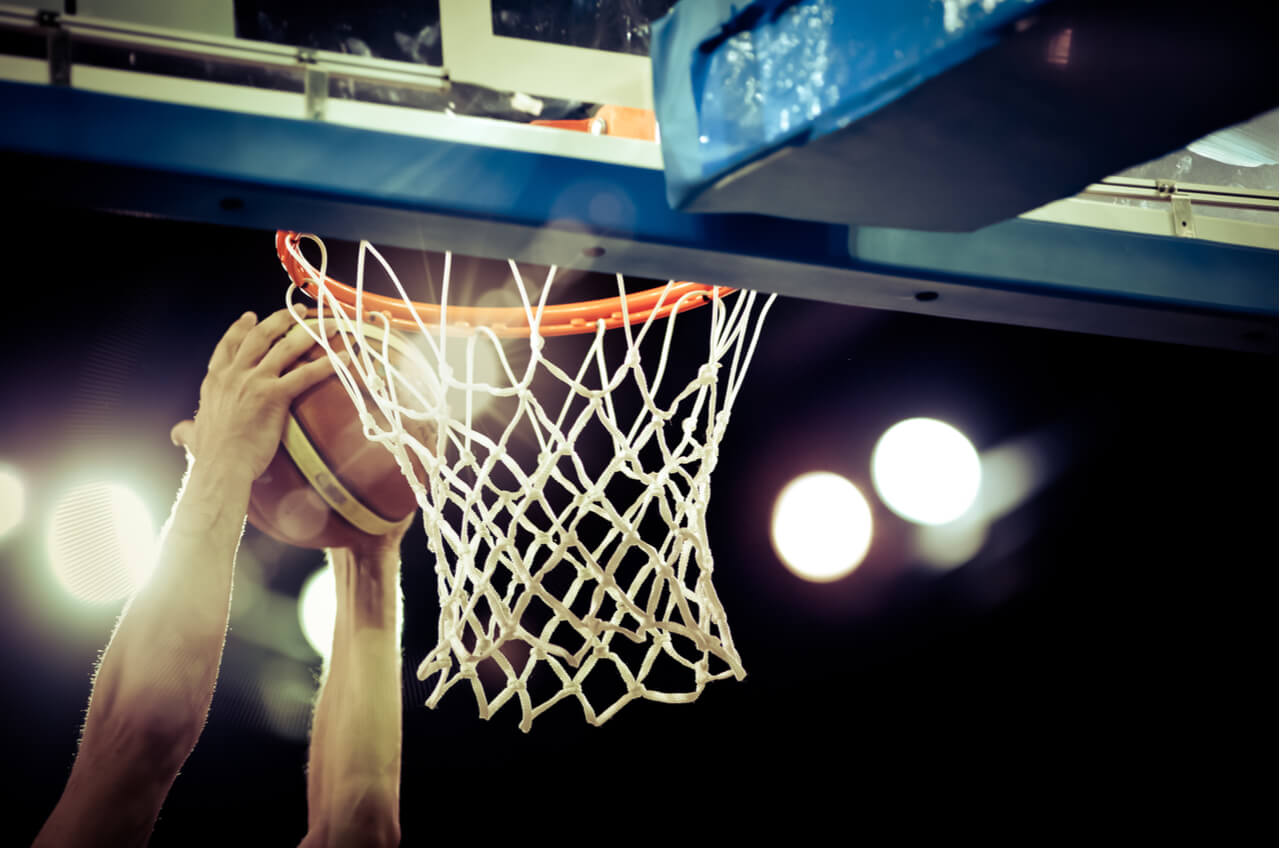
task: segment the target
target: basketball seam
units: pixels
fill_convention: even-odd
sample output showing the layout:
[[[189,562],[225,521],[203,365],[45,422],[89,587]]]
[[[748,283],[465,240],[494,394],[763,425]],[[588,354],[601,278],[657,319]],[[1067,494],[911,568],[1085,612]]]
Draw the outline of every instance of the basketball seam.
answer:
[[[291,412],[286,427],[283,444],[290,459],[314,491],[341,517],[357,529],[372,535],[382,535],[394,529],[395,523],[379,514],[351,491],[321,455],[300,421]]]

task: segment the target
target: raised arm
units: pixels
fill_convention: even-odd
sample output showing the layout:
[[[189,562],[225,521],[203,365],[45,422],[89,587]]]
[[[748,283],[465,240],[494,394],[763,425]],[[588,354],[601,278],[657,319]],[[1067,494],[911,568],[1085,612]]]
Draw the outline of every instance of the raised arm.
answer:
[[[401,651],[398,626],[400,561],[399,546],[412,516],[391,533],[356,549],[332,549],[328,553],[334,573],[337,598],[333,645],[315,710],[308,767],[308,832],[302,848],[329,848],[333,846],[390,846],[399,844],[399,793],[401,746]]]
[[[275,454],[292,398],[332,372],[327,359],[315,361],[280,376],[313,343],[284,309],[259,323],[250,312],[237,319],[217,345],[201,388],[199,410],[195,419],[174,426],[172,440],[188,450],[189,468],[162,536],[156,566],[148,583],[129,601],[97,669],[79,750],[64,792],[37,838],[35,846],[121,846],[146,844],[166,794],[203,729],[214,689],[227,628],[234,560],[244,525],[251,485]]]

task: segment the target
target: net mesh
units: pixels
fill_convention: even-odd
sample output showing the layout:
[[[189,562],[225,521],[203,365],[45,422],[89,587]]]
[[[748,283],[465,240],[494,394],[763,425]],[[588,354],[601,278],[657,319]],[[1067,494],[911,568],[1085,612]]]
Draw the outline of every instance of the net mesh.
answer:
[[[438,642],[417,668],[420,680],[436,679],[426,706],[433,707],[459,683],[472,691],[483,719],[513,701],[520,705],[522,731],[555,703],[575,698],[589,723],[602,724],[636,698],[673,703],[694,701],[709,681],[745,675],[715,588],[706,519],[717,450],[774,297],[715,289],[703,307],[606,331],[602,320],[587,335],[557,342],[554,358],[537,329],[557,273],[552,267],[535,298],[515,262],[511,262],[512,282],[532,330],[526,338],[503,340],[488,327],[455,327],[447,321],[451,257],[446,255],[440,324],[417,323],[418,368],[396,368],[387,339],[363,335],[370,324],[388,328],[386,315],[362,311],[366,258],[374,257],[406,303],[412,303],[388,262],[367,241],[359,246],[355,303],[345,307],[324,284],[327,255],[321,240],[307,236],[320,246],[317,343],[326,349],[363,422],[366,436],[390,450],[416,493],[437,575],[439,601]],[[682,332],[697,334],[696,359],[671,355],[677,322]]]

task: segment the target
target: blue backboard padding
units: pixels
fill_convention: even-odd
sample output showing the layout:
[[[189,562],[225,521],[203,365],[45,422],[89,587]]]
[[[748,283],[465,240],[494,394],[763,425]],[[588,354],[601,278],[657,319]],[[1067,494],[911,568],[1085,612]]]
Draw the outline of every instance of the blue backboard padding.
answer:
[[[977,291],[1029,291],[1090,302],[1122,300],[1157,306],[1189,307],[1224,314],[1275,316],[1275,253],[1189,239],[1152,237],[1020,220],[972,234],[939,234],[880,228],[857,228],[753,215],[685,214],[668,208],[661,171],[407,136],[308,121],[220,111],[41,85],[0,82],[0,152],[40,157],[37,171],[14,159],[6,185],[13,201],[75,204],[241,226],[308,230],[330,238],[370,238],[383,244],[542,261],[526,253],[543,232],[575,257],[593,235],[619,240],[599,268],[644,276],[684,276],[686,260],[669,258],[671,248],[695,248],[704,269],[732,265],[737,271],[717,278],[711,271],[703,280],[852,303],[864,302],[857,293],[832,287],[858,285],[856,271],[903,278],[908,297],[920,280],[957,281]],[[478,222],[499,222],[527,228],[533,235],[490,244],[489,231]],[[218,201],[232,193],[251,198],[242,210],[228,212]],[[821,288],[805,288],[814,268],[832,269]],[[452,222],[447,237],[430,229]]]
[[[77,159],[227,179],[335,196],[377,200],[378,204],[419,208],[447,208],[454,213],[483,215],[497,209],[511,209],[513,216],[550,217],[565,188],[564,174],[574,163],[452,143],[336,125],[201,108],[40,86],[7,85],[4,99],[9,117],[0,133],[5,148]],[[607,218],[595,222],[603,228],[620,225],[606,216],[610,207],[601,207]],[[611,174],[614,180],[631,174]]]
[[[746,239],[765,255],[848,264],[844,228],[746,215],[690,216],[667,208],[661,171],[375,131],[325,123],[209,109],[42,85],[0,82],[0,104],[7,120],[0,122],[0,150],[165,173],[182,174],[278,189],[284,195],[343,199],[367,205],[626,237],[638,236],[676,246],[715,246]],[[348,225],[332,233],[289,212],[270,226],[310,229],[336,238],[360,238]],[[408,238],[403,246],[420,246]]]
[[[1084,296],[1091,294],[1119,300],[1150,301],[1275,316],[1280,305],[1280,291],[1275,284],[1277,264],[1276,251],[1206,242],[1198,239],[1154,236],[1020,219],[1014,219],[971,233],[940,233],[881,227],[851,227],[850,252],[865,267],[889,267],[901,272],[909,269],[955,279],[976,278],[1017,288],[1031,282]]]
[[[951,10],[937,0],[897,0],[891,3],[858,3],[835,0],[803,0],[795,3],[761,0],[742,6],[729,0],[684,1],[654,26],[652,45],[655,107],[662,133],[669,203],[679,209],[725,174],[784,145],[793,145],[838,130],[890,103],[924,82],[995,44],[1000,30],[1045,0],[1005,0],[993,3],[954,3]]]

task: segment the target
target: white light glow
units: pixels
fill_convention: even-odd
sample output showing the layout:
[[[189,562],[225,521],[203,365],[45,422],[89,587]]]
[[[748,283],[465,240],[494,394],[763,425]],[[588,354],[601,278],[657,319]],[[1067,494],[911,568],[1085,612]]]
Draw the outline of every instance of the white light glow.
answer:
[[[337,602],[333,570],[327,563],[308,577],[301,590],[298,603],[298,615],[302,631],[311,647],[327,661],[331,653]]]
[[[0,537],[5,536],[16,528],[22,521],[25,514],[25,489],[21,477],[11,468],[4,466],[0,466]]]
[[[482,336],[471,338],[448,339],[446,359],[452,370],[455,379],[468,386],[487,385],[497,387],[508,385],[511,381],[506,379],[500,363],[499,355],[491,340]],[[473,417],[479,415],[492,404],[494,397],[489,391],[477,388],[456,388],[450,390],[447,395],[449,405],[457,416],[462,417],[469,393],[471,401]],[[468,342],[474,343],[470,376],[468,377]]]
[[[979,501],[983,515],[988,519],[998,518],[1012,511],[1045,486],[1054,475],[1054,464],[1051,437],[1033,435],[1009,442],[985,451],[982,456],[982,482]]]
[[[51,566],[61,585],[75,598],[90,603],[104,603],[124,599],[145,584],[155,564],[157,538],[153,520],[141,498],[127,487],[106,483],[90,483],[73,488],[58,501],[48,527],[47,542]]]
[[[979,553],[986,541],[988,533],[988,524],[979,513],[971,510],[962,517],[946,524],[918,526],[914,539],[914,553],[921,562],[938,570],[947,570],[967,563]]]
[[[463,416],[469,393],[473,418],[478,417],[494,403],[494,395],[484,388],[468,388],[486,385],[497,388],[508,388],[511,382],[501,364],[500,356],[492,340],[478,333],[475,337],[451,337],[446,340],[445,351],[445,361],[451,371],[451,384],[445,397],[453,415],[459,418]],[[437,360],[426,342],[420,342],[418,346],[428,363],[434,364]],[[473,346],[470,376],[468,370],[468,345]],[[480,305],[487,305],[482,297]]]
[[[862,562],[868,551],[872,535],[872,515],[866,499],[852,482],[834,473],[816,472],[798,476],[782,490],[775,503],[772,520],[772,539],[776,553],[790,571],[805,579],[816,582],[830,582],[849,574]]]
[[[258,691],[267,725],[277,734],[286,739],[301,740],[306,738],[316,695],[316,687],[311,670],[305,665],[285,659],[274,659],[266,662],[261,669],[258,679]]]
[[[962,516],[972,505],[978,493],[982,477],[981,464],[974,446],[962,433],[946,423],[934,419],[916,418],[897,423],[881,437],[873,452],[872,468],[874,485],[881,498],[890,509],[907,520],[923,524],[946,524]]]

